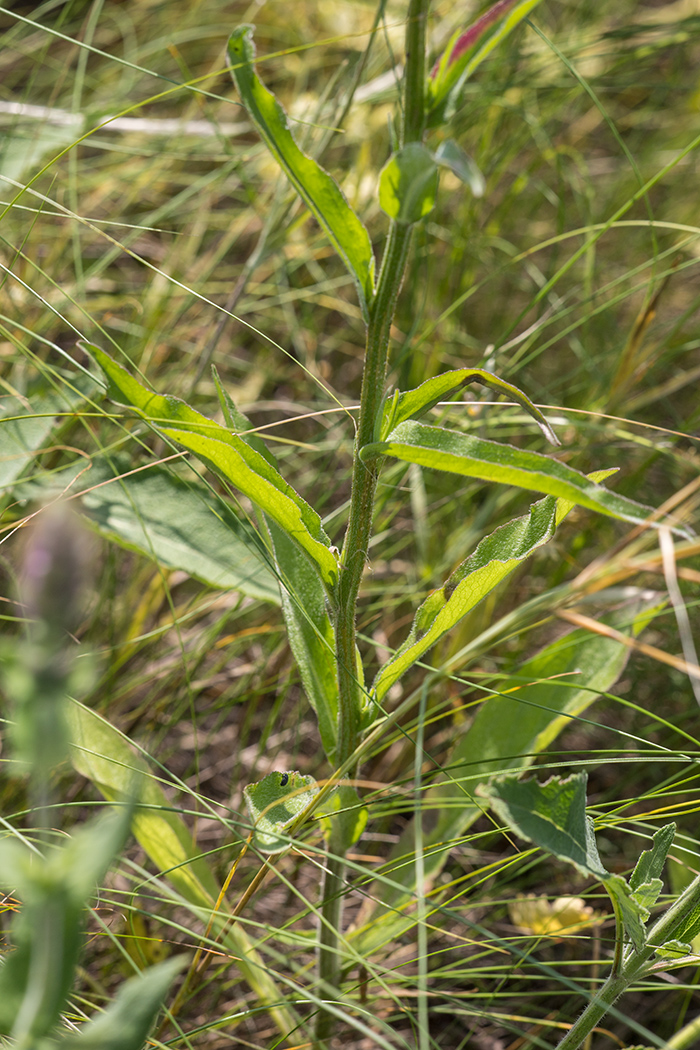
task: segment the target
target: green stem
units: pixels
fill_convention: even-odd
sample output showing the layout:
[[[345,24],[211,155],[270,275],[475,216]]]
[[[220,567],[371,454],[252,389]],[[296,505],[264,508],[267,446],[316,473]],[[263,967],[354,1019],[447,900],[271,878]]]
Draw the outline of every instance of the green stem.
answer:
[[[643,973],[649,971],[649,961],[658,947],[675,938],[686,928],[689,918],[700,909],[700,875],[668,909],[648,932],[646,943],[641,950],[629,949],[623,960],[619,974],[612,974],[587,1006],[581,1015],[557,1046],[557,1050],[577,1050],[622,993]],[[682,1041],[679,1046],[685,1045]]]
[[[326,859],[326,863],[323,885],[318,947],[318,968],[320,980],[319,995],[322,999],[328,998],[338,989],[340,982],[341,958],[339,952],[338,933],[341,928],[343,904],[343,887],[345,863],[343,856],[329,855]],[[316,1022],[315,1041],[316,1046],[322,1046],[331,1038],[338,1019],[330,1012],[322,1009],[317,1016]]]
[[[375,441],[375,430],[384,395],[391,328],[409,254],[412,226],[392,222],[389,232],[367,330],[366,350],[355,445],[349,517],[343,548],[335,617],[336,653],[339,695],[338,740],[335,759],[339,767],[348,763],[360,744],[364,685],[358,672],[356,656],[356,609],[363,574],[368,555],[379,466],[378,461],[364,462],[359,455],[363,447]],[[344,856],[349,844],[338,840],[341,836],[336,834],[329,850],[322,895],[318,969],[321,996],[338,987],[340,974],[339,941],[342,917],[342,897],[345,867]],[[424,109],[426,73],[425,35],[429,0],[410,0],[406,28],[406,57],[401,144],[422,140],[425,123]],[[330,1036],[334,1019],[328,1011],[320,1010],[316,1025],[316,1046],[322,1046]]]

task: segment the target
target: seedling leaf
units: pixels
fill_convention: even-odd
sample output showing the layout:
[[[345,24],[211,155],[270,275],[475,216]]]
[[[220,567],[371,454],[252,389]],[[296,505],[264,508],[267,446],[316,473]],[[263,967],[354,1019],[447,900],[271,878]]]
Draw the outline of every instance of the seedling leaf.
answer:
[[[260,781],[244,788],[244,798],[254,828],[253,845],[263,853],[276,854],[289,849],[291,844],[289,836],[284,833],[310,804],[320,790],[314,778],[295,771],[270,773]]]
[[[259,134],[294,187],[318,222],[323,227],[356,282],[363,317],[367,322],[374,293],[374,276],[375,262],[368,232],[357,215],[348,203],[334,179],[313,159],[301,151],[291,134],[286,113],[276,98],[261,82],[254,69],[255,47],[252,38],[254,25],[241,25],[231,35],[228,42],[228,54],[233,78],[242,100]]]

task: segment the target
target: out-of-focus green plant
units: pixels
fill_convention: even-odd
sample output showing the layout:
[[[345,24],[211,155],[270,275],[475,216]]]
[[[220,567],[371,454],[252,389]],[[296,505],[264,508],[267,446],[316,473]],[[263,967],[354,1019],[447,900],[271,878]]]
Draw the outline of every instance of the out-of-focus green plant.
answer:
[[[83,945],[88,905],[107,871],[124,846],[130,829],[133,808],[126,803],[116,811],[89,821],[60,846],[49,829],[50,814],[54,814],[52,783],[58,767],[69,758],[69,732],[66,717],[67,692],[76,679],[71,633],[79,622],[85,540],[81,523],[75,516],[55,507],[41,513],[26,549],[23,595],[29,625],[26,638],[15,653],[5,652],[4,687],[14,715],[13,735],[15,767],[27,775],[36,831],[27,836],[17,827],[0,839],[0,886],[20,900],[10,933],[11,948],[0,965],[0,1033],[18,1050],[141,1050],[166,992],[185,961],[181,956],[148,969],[143,975],[130,979],[98,1017],[72,1032],[60,1023],[74,982]]]

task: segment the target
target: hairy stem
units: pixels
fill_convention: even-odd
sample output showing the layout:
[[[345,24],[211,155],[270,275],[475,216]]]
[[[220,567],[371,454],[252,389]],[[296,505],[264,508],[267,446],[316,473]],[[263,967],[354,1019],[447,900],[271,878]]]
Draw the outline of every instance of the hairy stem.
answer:
[[[356,657],[356,607],[370,540],[379,463],[362,461],[360,455],[362,448],[375,440],[375,429],[384,396],[391,327],[410,249],[412,226],[392,222],[385,249],[367,331],[365,360],[355,445],[349,519],[343,547],[335,621],[339,698],[339,720],[336,759],[339,766],[348,762],[360,743],[364,683],[359,678]],[[421,140],[425,125],[424,109],[426,70],[425,37],[429,0],[410,0],[406,32],[406,57],[401,134],[401,145]],[[342,914],[342,892],[345,866],[343,858],[349,844],[338,840],[337,834],[326,866],[321,907],[322,919],[319,941],[319,974],[321,995],[338,986],[340,969],[339,942]],[[321,1047],[330,1035],[333,1017],[328,1011],[320,1011],[316,1028],[316,1045]]]

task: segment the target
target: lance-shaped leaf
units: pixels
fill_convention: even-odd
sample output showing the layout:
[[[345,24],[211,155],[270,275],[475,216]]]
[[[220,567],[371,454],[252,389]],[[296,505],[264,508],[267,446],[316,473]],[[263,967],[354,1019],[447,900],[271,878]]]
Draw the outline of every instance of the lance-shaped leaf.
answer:
[[[328,610],[327,595],[317,574],[309,570],[308,561],[297,545],[271,519],[262,516],[276,564],[280,595],[289,643],[300,672],[304,690],[317,716],[323,747],[330,762],[334,764],[338,717],[338,688],[335,658],[335,634]],[[240,437],[276,467],[275,458],[258,435],[251,431],[252,425],[223,388],[215,369],[213,369],[219,400],[227,423],[239,433]]]
[[[337,563],[318,515],[284,479],[270,462],[240,437],[214,421],[205,417],[177,398],[161,396],[150,391],[100,349],[90,344],[82,344],[96,359],[107,376],[109,396],[118,403],[132,407],[147,420],[157,425],[161,432],[195,453],[248,497],[286,532],[311,559],[325,585],[330,589],[334,587],[337,576]]]
[[[567,499],[573,503],[606,515],[638,524],[647,524],[651,509],[607,490],[565,464],[535,452],[521,450],[507,444],[488,441],[443,428],[407,421],[396,427],[384,441],[365,445],[361,452],[362,459],[373,459],[382,455],[459,475],[512,485]],[[674,530],[687,537],[688,533],[681,529]]]
[[[317,514],[269,464],[243,441],[232,435],[233,440],[224,442],[202,435],[163,426],[163,433],[194,453],[209,464],[214,471],[228,479],[286,532],[312,560],[327,588],[332,592],[337,579],[337,562]]]
[[[407,639],[377,674],[373,687],[373,695],[379,703],[394,683],[447,632],[454,626],[526,558],[537,548],[548,542],[557,527],[574,506],[573,502],[547,497],[530,507],[529,514],[512,520],[481,541],[474,552],[452,573],[442,588],[432,593],[419,608]],[[615,471],[605,470],[590,474],[591,480],[600,481]]]
[[[302,199],[324,230],[355,280],[363,316],[367,322],[374,293],[374,277],[375,261],[368,232],[357,215],[348,203],[334,179],[313,159],[308,156],[299,148],[290,131],[286,113],[276,98],[261,82],[254,69],[255,49],[252,38],[254,26],[242,25],[231,34],[228,43],[228,53],[233,78],[244,105],[259,134]]]
[[[435,64],[429,77],[427,95],[428,125],[432,127],[438,126],[450,119],[459,104],[464,85],[484,59],[531,13],[540,0],[499,0],[465,31],[459,28],[452,36],[444,52]]]
[[[552,537],[557,523],[557,500],[549,497],[532,505],[528,514],[505,524],[480,542],[476,549],[452,574],[442,588],[432,592],[419,608],[407,639],[379,672],[373,685],[372,694],[379,704],[392,685],[446,633],[453,627],[509,574],[522,561]]]
[[[393,429],[401,423],[422,415],[441,401],[447,400],[465,386],[474,382],[480,383],[508,396],[519,404],[533,417],[548,441],[554,445],[561,444],[542,413],[518,387],[485,370],[464,368],[447,372],[427,380],[417,388],[403,393],[397,392],[385,404],[381,420],[379,440],[386,440]]]
[[[55,1046],[55,1050],[142,1050],[153,1021],[171,984],[188,962],[187,955],[179,955],[174,958],[150,967],[145,972],[126,981],[119,989],[113,1001],[99,1014],[77,1031],[63,1036]]]

